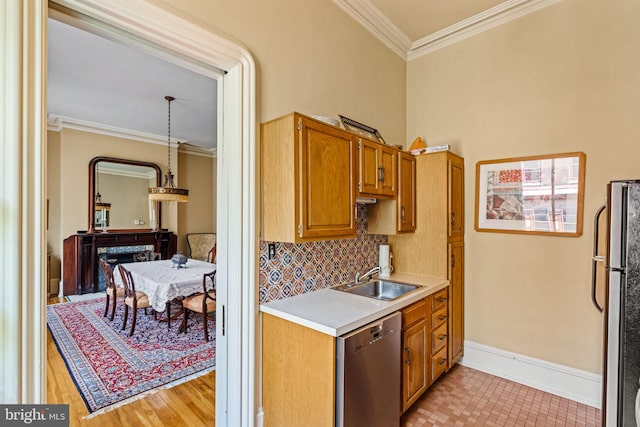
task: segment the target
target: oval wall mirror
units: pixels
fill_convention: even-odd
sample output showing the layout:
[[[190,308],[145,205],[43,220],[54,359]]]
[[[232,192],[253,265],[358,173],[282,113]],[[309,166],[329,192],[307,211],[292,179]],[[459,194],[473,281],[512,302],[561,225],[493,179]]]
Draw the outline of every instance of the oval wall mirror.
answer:
[[[161,210],[158,202],[148,201],[148,188],[160,186],[161,172],[159,167],[153,163],[107,157],[95,157],[89,162],[88,232],[106,232],[118,230],[161,230]]]

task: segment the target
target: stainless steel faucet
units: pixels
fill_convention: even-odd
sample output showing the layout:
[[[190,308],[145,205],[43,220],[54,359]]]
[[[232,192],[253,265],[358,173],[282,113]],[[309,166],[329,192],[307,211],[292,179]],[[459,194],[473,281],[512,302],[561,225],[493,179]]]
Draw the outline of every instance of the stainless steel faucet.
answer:
[[[365,279],[365,278],[370,280],[372,275],[377,273],[379,276],[380,272],[380,268],[379,266],[371,269],[365,273],[361,275],[357,271],[355,277],[355,282],[356,284],[360,283],[360,280]]]

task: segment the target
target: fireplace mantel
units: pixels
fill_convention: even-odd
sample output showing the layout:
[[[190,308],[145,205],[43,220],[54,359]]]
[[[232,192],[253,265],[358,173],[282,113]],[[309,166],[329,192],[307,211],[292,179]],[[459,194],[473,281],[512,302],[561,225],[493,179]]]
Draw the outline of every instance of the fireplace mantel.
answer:
[[[152,245],[155,252],[161,253],[162,259],[168,259],[176,253],[177,245],[177,236],[168,230],[156,231],[122,231],[103,233],[81,233],[70,236],[63,241],[63,287],[64,295],[83,294],[99,291],[98,274],[98,248]]]

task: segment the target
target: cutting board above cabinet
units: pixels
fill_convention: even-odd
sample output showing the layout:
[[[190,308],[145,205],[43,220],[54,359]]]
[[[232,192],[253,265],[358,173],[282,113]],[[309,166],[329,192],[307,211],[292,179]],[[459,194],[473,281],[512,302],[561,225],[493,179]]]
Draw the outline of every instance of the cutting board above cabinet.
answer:
[[[357,197],[375,197],[379,202],[393,202],[396,214],[381,219],[386,225],[385,230],[396,230],[401,226],[402,218],[410,218],[415,230],[415,205],[406,205],[407,196],[415,191],[415,166],[412,174],[406,175],[402,170],[404,159],[413,157],[393,147],[363,138],[352,133],[298,113],[292,113],[286,116],[261,124],[261,163],[262,239],[266,241],[291,242],[352,238],[356,236]],[[407,176],[411,177],[412,183],[407,187],[403,187]]]

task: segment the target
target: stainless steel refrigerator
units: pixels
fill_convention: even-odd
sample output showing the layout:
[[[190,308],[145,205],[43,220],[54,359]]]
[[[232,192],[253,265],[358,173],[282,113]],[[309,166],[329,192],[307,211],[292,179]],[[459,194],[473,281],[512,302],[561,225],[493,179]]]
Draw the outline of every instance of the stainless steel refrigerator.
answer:
[[[614,181],[608,184],[606,205],[599,210],[595,219],[592,297],[595,306],[604,313],[605,330],[602,409],[603,421],[602,425],[606,427],[622,426],[627,427],[640,427],[640,421],[640,325],[640,180]]]

